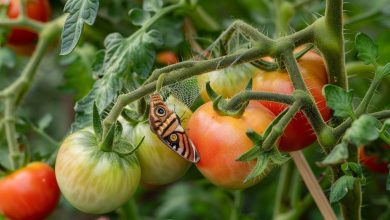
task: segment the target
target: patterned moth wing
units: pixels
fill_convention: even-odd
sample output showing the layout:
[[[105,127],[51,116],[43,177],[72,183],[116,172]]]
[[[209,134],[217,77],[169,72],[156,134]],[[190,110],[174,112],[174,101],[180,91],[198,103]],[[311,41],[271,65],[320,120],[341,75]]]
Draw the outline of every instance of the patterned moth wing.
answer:
[[[151,95],[150,100],[150,104],[149,121],[151,130],[158,136],[160,140],[164,143],[172,150],[178,154],[185,159],[193,163],[197,163],[200,159],[195,147],[185,132],[181,124],[179,116],[166,105],[163,101],[161,96],[157,93]]]

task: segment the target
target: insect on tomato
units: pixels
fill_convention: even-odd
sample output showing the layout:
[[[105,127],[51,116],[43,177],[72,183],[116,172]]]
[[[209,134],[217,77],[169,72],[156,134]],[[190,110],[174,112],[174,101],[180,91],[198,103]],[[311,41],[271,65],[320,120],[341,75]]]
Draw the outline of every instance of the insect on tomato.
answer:
[[[191,117],[188,124],[188,135],[193,142],[200,156],[200,160],[196,165],[199,170],[209,181],[218,186],[231,189],[243,189],[252,186],[261,180],[259,179],[245,183],[243,182],[257,162],[256,161],[246,162],[242,162],[235,160],[240,156],[251,148],[253,145],[252,141],[246,136],[246,130],[251,129],[259,133],[263,133],[275,117],[270,111],[257,102],[251,102],[246,109],[243,115],[237,118],[233,117],[219,115],[213,108],[212,102],[207,102],[196,110]]]
[[[55,176],[54,170],[47,164],[40,162],[33,162],[24,167],[1,179],[0,180],[0,213],[4,214],[6,217],[15,220],[23,220],[27,219],[32,220],[39,219],[43,219],[51,213],[55,208],[58,202],[60,195],[60,191]]]
[[[136,125],[133,131],[133,138],[135,143],[137,143],[144,139],[136,153],[140,162],[141,169],[142,173],[141,178],[141,183],[148,185],[161,185],[171,183],[183,176],[191,165],[192,164],[180,156],[171,149],[156,136],[151,130],[149,123],[145,121]],[[172,96],[171,96],[165,101],[169,109],[174,109],[176,114],[182,119],[181,122],[183,127],[186,128],[188,120],[192,114],[191,110],[184,104]]]
[[[104,151],[100,149],[96,136],[91,128],[86,128],[72,134],[65,139],[59,150],[57,157],[55,170],[58,183],[62,193],[71,204],[82,211],[89,213],[98,214],[106,213],[114,210],[119,207],[131,197],[138,187],[141,173],[137,157],[133,154],[127,155],[121,155],[115,151]],[[122,146],[113,146],[113,149],[119,148]]]
[[[327,82],[327,73],[321,56],[312,51],[309,51],[298,60],[299,69],[308,88],[315,101],[318,108],[322,116],[325,121],[329,120],[331,113],[330,109],[327,108],[325,99],[322,93],[322,88]],[[308,146],[316,140],[316,136],[308,121],[302,112],[298,112],[286,128],[280,140],[279,147],[280,151],[294,151],[302,149]],[[254,78],[253,83],[253,91],[259,91],[286,94],[290,94],[295,90],[287,72],[278,70],[270,72],[259,71]],[[283,111],[287,106],[287,105],[275,102],[265,101],[260,101],[260,103],[277,115]]]

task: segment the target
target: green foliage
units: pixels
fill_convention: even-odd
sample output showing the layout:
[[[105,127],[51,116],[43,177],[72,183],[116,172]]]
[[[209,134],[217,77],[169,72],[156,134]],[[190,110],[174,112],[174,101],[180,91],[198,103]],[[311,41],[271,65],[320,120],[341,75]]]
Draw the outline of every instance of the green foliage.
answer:
[[[15,54],[8,48],[2,48],[1,46],[0,51],[0,75],[3,71],[3,69],[4,67],[9,68],[14,68],[15,64],[16,64],[15,59]]]
[[[68,12],[69,14],[66,20],[62,34],[61,50],[60,54],[63,55],[69,54],[75,47],[81,35],[84,23],[91,25],[95,22],[96,17],[99,5],[99,0],[68,0],[64,8],[64,12]]]
[[[387,176],[386,187],[387,192],[388,191],[390,191],[390,164],[388,165],[389,173]]]
[[[378,47],[370,37],[363,33],[359,33],[356,35],[355,42],[356,48],[358,52],[358,58],[363,61],[367,64],[376,64],[376,62],[378,55]]]
[[[379,135],[379,130],[378,130],[381,126],[379,121],[375,118],[373,116],[367,115],[363,115],[353,122],[351,127],[347,130],[345,134],[344,139],[353,144],[356,146],[360,146],[365,145],[377,139],[378,139]]]
[[[352,104],[353,99],[353,95],[352,91],[346,91],[342,88],[335,85],[329,84],[323,88],[323,92],[325,96],[326,100],[326,103],[328,107],[334,110],[333,114],[337,117],[345,118],[350,117],[354,118],[355,117],[354,110]]]
[[[342,141],[342,142],[335,146],[332,150],[326,157],[324,160],[318,163],[317,164],[321,166],[330,166],[338,164],[344,162],[349,157],[348,148],[348,143],[344,141]]]
[[[330,202],[332,203],[340,201],[348,192],[350,190],[352,190],[356,180],[355,177],[351,176],[342,176],[332,185],[330,195]]]

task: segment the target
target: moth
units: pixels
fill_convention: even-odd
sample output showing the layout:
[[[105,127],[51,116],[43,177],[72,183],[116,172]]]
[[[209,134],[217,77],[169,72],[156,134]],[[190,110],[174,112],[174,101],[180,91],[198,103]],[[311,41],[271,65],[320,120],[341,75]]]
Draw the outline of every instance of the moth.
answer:
[[[159,137],[159,139],[171,149],[185,159],[193,163],[197,163],[200,159],[195,147],[185,132],[181,124],[179,116],[166,105],[158,93],[153,93],[150,98],[150,104],[149,121],[151,130]]]

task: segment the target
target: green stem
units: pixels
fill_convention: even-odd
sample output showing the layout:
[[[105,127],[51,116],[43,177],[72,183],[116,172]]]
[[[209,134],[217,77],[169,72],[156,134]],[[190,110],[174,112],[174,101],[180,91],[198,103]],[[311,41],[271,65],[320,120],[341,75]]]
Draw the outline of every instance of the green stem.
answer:
[[[359,105],[356,109],[355,114],[357,118],[363,114],[367,112],[367,109],[374,95],[377,88],[381,82],[382,81],[381,77],[377,74],[376,74],[373,79],[368,90],[363,98],[363,99]]]
[[[293,167],[291,162],[288,162],[282,166],[278,181],[279,181],[278,184],[276,196],[274,204],[273,215],[273,219],[277,219],[277,217],[283,210],[284,199],[290,187],[291,174],[292,174]]]
[[[265,151],[267,151],[271,150],[274,145],[279,137],[282,135],[286,127],[295,115],[300,109],[302,106],[301,101],[297,100],[290,106],[285,115],[280,119],[278,123],[273,126],[271,131],[264,141],[262,147]]]
[[[234,207],[230,216],[230,220],[239,220],[240,218],[241,209],[242,195],[242,191],[240,190],[236,190],[233,192],[234,198],[234,204],[233,202]]]
[[[34,31],[39,33],[44,27],[46,25],[43,23],[38,21],[27,19],[29,18],[22,18],[20,17],[16,19],[0,19],[0,27],[7,27],[9,28],[17,26],[21,26],[26,27],[33,30]]]
[[[15,105],[14,103],[15,101],[13,97],[8,97],[5,101],[4,122],[4,124],[6,136],[8,146],[9,156],[10,166],[11,170],[15,170],[18,166],[18,160],[20,156],[18,148],[18,144],[16,136],[15,119]]]
[[[288,104],[290,105],[294,103],[295,100],[293,96],[289,95],[275,93],[263,92],[246,91],[242,91],[234,96],[228,101],[226,107],[225,105],[226,110],[233,110],[238,106],[250,100],[264,100],[278,102]]]
[[[300,175],[297,169],[295,169],[293,170],[292,179],[291,192],[290,191],[291,205],[293,207],[297,207],[301,201],[302,183]]]
[[[286,50],[282,52],[282,59],[285,65],[290,77],[292,82],[295,89],[297,89],[308,92],[308,90],[306,86],[302,76],[299,70],[299,68],[297,62],[295,58],[292,50],[290,50],[286,49]]]

